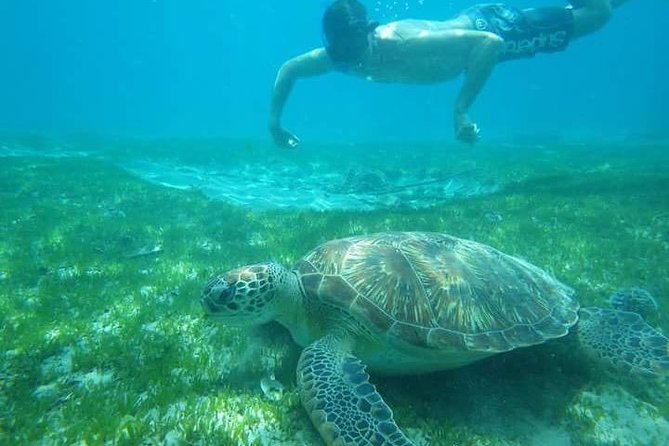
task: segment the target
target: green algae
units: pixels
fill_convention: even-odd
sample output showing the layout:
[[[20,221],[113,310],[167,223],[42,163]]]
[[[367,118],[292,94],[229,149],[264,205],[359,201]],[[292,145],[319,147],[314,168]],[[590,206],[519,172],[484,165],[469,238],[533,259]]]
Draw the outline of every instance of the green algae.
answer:
[[[280,328],[270,327],[271,336],[223,327],[204,318],[196,300],[209,275],[242,264],[273,258],[289,265],[322,240],[381,230],[437,230],[486,243],[540,265],[575,288],[582,304],[605,305],[609,294],[619,287],[645,286],[655,294],[663,311],[653,322],[669,332],[669,279],[665,270],[669,257],[669,156],[666,144],[642,146],[522,148],[492,147],[473,150],[425,148],[384,158],[382,148],[368,149],[368,162],[426,163],[462,170],[472,168],[506,186],[499,194],[444,203],[427,210],[402,209],[373,212],[253,212],[203,198],[197,191],[176,191],[144,183],[102,159],[3,158],[0,173],[0,354],[0,444],[215,444],[294,444],[296,438],[307,444],[319,444],[294,390],[293,368],[298,350]],[[583,362],[566,341],[504,354],[467,368],[431,375],[406,387],[406,379],[378,379],[378,386],[396,412],[399,424],[431,444],[522,444],[528,433],[480,422],[480,415],[512,421],[525,415],[524,406],[544,421],[559,425],[579,391],[588,384],[616,379]],[[290,389],[279,403],[263,399],[257,383],[267,372],[275,373]],[[661,415],[669,418],[667,399],[639,389],[634,393],[660,407]],[[235,162],[281,155],[260,147],[238,156]],[[190,153],[192,159],[203,159],[211,144]],[[335,164],[346,149],[328,148]],[[305,162],[327,162],[313,151]],[[150,255],[133,255],[156,246],[160,251]],[[651,386],[667,391],[660,382]]]

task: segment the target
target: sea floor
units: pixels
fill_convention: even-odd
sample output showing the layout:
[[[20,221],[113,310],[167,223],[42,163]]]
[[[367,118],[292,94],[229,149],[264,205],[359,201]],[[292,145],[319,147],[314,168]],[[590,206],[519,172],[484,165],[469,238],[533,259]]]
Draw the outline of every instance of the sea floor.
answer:
[[[636,286],[648,289],[661,307],[647,322],[668,334],[669,328],[669,143],[538,145],[483,145],[472,147],[431,145],[328,145],[285,151],[246,141],[57,141],[40,138],[7,138],[0,147],[0,445],[322,445],[302,408],[295,387],[294,370],[299,351],[283,328],[274,325],[253,329],[227,328],[204,317],[197,298],[210,275],[236,266],[271,259],[290,265],[310,249],[327,239],[386,230],[436,230],[483,242],[538,265],[573,287],[582,304],[604,306],[615,289]],[[565,339],[500,355],[464,368],[418,377],[372,378],[394,411],[398,423],[417,445],[608,445],[663,445],[669,436],[669,387],[666,379],[649,380],[615,374],[579,355],[571,339]]]

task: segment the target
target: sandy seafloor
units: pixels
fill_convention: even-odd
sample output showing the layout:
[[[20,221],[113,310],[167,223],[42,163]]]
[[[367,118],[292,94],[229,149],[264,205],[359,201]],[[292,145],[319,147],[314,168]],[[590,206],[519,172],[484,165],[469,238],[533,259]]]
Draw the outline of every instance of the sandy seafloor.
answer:
[[[289,265],[317,244],[332,238],[386,230],[438,230],[483,242],[543,267],[572,287],[583,304],[605,306],[611,293],[620,287],[643,286],[655,296],[661,308],[647,322],[669,333],[669,143],[628,141],[611,144],[481,144],[472,148],[456,145],[321,145],[288,152],[249,141],[143,141],[55,140],[33,137],[0,140],[0,444],[7,445],[238,445],[322,444],[301,407],[295,388],[294,368],[299,351],[282,328],[272,325],[257,329],[227,328],[205,318],[198,304],[199,290],[213,273],[244,264],[272,259]],[[666,380],[643,380],[614,373],[582,356],[569,338],[497,356],[464,368],[417,377],[373,378],[402,428],[417,445],[663,445],[669,437],[669,394]],[[273,375],[284,391],[264,394],[259,383]]]

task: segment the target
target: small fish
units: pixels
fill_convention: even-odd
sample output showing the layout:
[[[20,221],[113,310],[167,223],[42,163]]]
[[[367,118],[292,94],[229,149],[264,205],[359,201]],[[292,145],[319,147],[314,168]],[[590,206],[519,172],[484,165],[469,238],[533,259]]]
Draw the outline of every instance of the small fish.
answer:
[[[504,220],[503,215],[499,213],[494,211],[489,211],[491,212],[486,212],[484,216],[487,221],[493,223],[499,223],[503,221]]]
[[[155,245],[151,247],[144,247],[132,253],[126,255],[125,258],[129,259],[143,257],[151,256],[160,254],[163,251],[161,245]]]
[[[284,391],[284,385],[275,378],[274,374],[270,374],[270,375],[261,379],[260,384],[261,389],[265,397],[276,402],[282,398]]]

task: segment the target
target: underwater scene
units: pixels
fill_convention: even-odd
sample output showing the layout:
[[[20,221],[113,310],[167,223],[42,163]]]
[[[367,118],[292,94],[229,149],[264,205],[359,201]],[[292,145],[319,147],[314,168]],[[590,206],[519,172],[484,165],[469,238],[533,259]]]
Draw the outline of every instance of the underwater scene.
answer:
[[[669,164],[669,40],[659,37],[669,23],[669,4],[663,0],[584,0],[485,5],[463,0],[273,2],[148,0],[23,2],[10,0],[0,6],[8,25],[0,30],[7,68],[0,74],[0,235],[0,445],[118,445],[653,446],[669,444]]]

